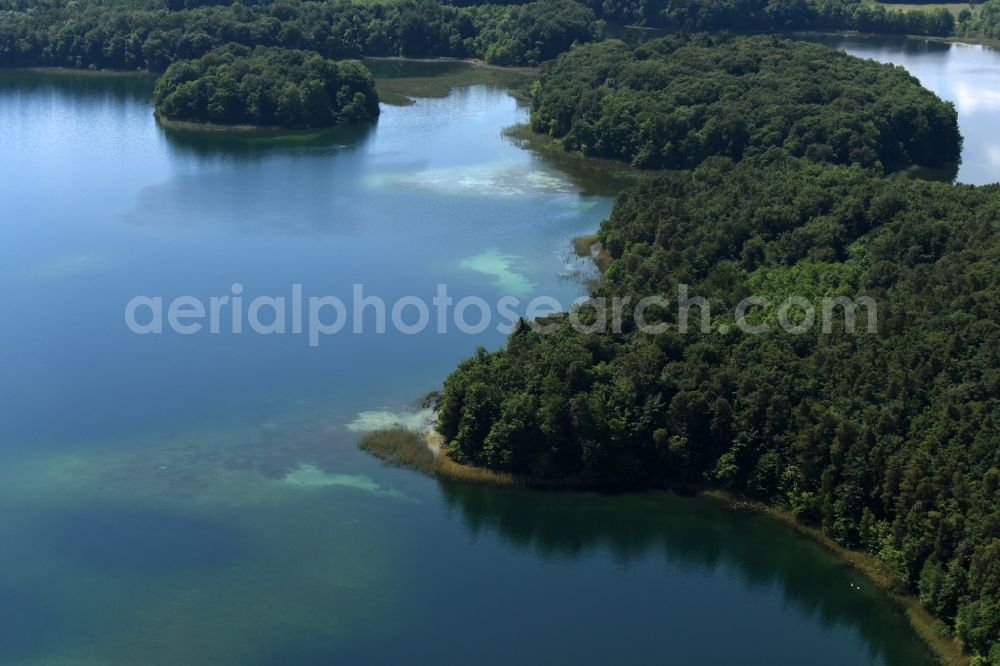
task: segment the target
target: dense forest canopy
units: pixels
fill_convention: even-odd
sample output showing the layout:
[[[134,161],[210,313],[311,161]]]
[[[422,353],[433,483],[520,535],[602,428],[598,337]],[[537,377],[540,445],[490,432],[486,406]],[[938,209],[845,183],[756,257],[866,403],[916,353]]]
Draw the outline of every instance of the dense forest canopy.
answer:
[[[953,33],[956,19],[947,9],[935,8],[903,11],[864,0],[604,0],[591,3],[596,13],[609,22],[637,24],[674,31],[698,32],[723,30],[741,33],[799,30],[845,30],[922,35],[945,36]]]
[[[486,5],[462,8],[431,0],[364,1],[360,0],[278,0],[271,3],[210,5],[176,9],[156,0],[124,4],[85,0],[66,3],[53,0],[0,0],[0,66],[58,66],[163,70],[174,61],[199,57],[227,43],[312,50],[328,58],[340,59],[362,56],[443,56],[484,58],[501,65],[530,65],[552,58],[575,42],[599,38],[601,26],[589,9],[571,0],[542,0],[518,6]]]
[[[1000,0],[987,0],[974,15],[969,9],[962,12],[956,31],[959,35],[967,37],[979,37],[991,39],[1000,39]]]
[[[328,58],[341,59],[363,56],[476,57],[501,65],[532,65],[553,58],[573,44],[597,40],[603,31],[602,19],[613,23],[634,23],[674,31],[691,32],[725,30],[739,33],[839,29],[946,36],[955,32],[955,19],[948,10],[900,11],[866,0],[711,0],[550,0],[486,3],[470,0],[450,4],[433,0],[289,0],[232,2],[228,0],[135,0],[125,3],[96,0],[0,0],[0,66],[49,66],[163,70],[175,60],[197,58],[228,43],[313,50]],[[963,23],[962,34],[989,34],[995,22],[987,16],[979,21]]]
[[[154,99],[158,113],[167,119],[224,124],[245,124],[294,128],[312,128],[374,120],[379,116],[379,102],[373,77],[362,65],[354,62],[334,62],[311,52],[286,49],[230,45],[192,61],[178,61],[169,66],[156,84]]]
[[[937,98],[902,68],[860,59],[821,45],[769,37],[725,37],[698,35],[693,38],[671,37],[650,41],[634,49],[614,40],[579,47],[559,57],[543,74],[534,92],[531,128],[561,140],[565,148],[589,155],[625,160],[643,168],[688,168],[715,154],[739,159],[779,147],[814,160],[898,170],[914,164],[937,166],[958,162],[961,143],[954,106]]]
[[[579,332],[559,318],[557,331],[542,335],[522,325],[502,350],[469,358],[445,381],[439,427],[458,461],[542,478],[662,484],[708,484],[751,495],[788,510],[845,545],[874,554],[903,589],[911,590],[977,654],[1000,658],[1000,333],[995,319],[1000,307],[1000,186],[973,187],[878,176],[859,167],[820,165],[776,151],[738,163],[713,157],[692,172],[674,172],[621,197],[599,235],[614,258],[595,296],[640,298],[657,294],[676,299],[680,283],[710,302],[713,333],[680,333],[675,309],[665,308],[649,319],[672,325],[656,336],[625,325],[621,334]],[[798,336],[776,327],[756,336],[734,328],[734,305],[753,293],[776,303],[787,296],[869,296],[877,302],[877,333],[868,333],[863,312],[853,335],[838,321],[827,334],[818,325]]]

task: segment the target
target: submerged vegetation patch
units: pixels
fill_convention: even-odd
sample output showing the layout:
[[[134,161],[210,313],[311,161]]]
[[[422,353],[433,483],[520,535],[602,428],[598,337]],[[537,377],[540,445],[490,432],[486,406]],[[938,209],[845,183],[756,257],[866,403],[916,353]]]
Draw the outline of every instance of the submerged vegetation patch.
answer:
[[[421,433],[401,426],[373,431],[363,436],[359,442],[359,448],[377,457],[389,465],[410,468],[431,475],[435,473],[436,467],[436,457]]]
[[[534,131],[528,123],[519,123],[503,129],[503,136],[513,144],[524,150],[527,150],[543,158],[546,163],[551,165],[567,175],[575,189],[583,196],[593,196],[614,197],[624,190],[654,176],[655,172],[647,169],[639,169],[616,159],[603,159],[577,152],[568,152],[561,141],[551,136]],[[576,200],[572,202],[572,206],[586,206],[591,202]]]
[[[539,170],[525,170],[521,164],[504,161],[492,163],[398,172],[381,175],[371,180],[373,186],[393,185],[432,191],[436,193],[453,196],[484,197],[524,197],[536,192],[571,194],[575,189],[566,178],[551,172]]]
[[[573,244],[574,250],[577,256],[582,257],[587,257],[591,256],[592,249],[599,241],[599,235],[596,233],[573,238]]]
[[[394,497],[400,499],[409,499],[406,495],[394,489],[385,488],[369,477],[361,475],[340,474],[327,472],[313,464],[303,463],[283,477],[284,483],[301,488],[317,488],[340,487],[350,488],[373,494]]]
[[[502,254],[498,249],[492,249],[477,255],[461,260],[459,266],[493,278],[495,286],[505,294],[520,296],[528,295],[535,289],[536,285],[528,280],[524,275],[513,270],[512,266],[517,257],[513,255]]]
[[[579,257],[584,258],[591,258],[598,267],[603,270],[610,264],[610,256],[601,243],[599,234],[595,233],[582,236],[572,239],[574,253]]]
[[[432,430],[416,431],[401,427],[393,427],[370,432],[362,437],[358,445],[360,449],[378,458],[388,465],[408,468],[439,479],[488,486],[526,485],[528,481],[505,473],[479,467],[459,464],[449,457],[446,451],[442,450],[437,434]]]

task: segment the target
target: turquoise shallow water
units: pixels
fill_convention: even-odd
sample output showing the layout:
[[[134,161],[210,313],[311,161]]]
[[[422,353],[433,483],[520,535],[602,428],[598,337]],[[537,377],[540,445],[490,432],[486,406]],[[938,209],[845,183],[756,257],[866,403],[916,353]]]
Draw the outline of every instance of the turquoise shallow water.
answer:
[[[65,77],[0,72],[0,193],[6,214],[0,227],[0,271],[5,315],[0,346],[0,664],[95,664],[568,663],[920,664],[927,659],[895,608],[821,549],[758,517],[735,515],[704,501],[661,494],[610,496],[464,488],[383,467],[354,449],[359,432],[385,422],[419,423],[414,402],[479,345],[495,348],[505,337],[491,327],[479,335],[398,332],[331,335],[312,348],[303,335],[133,335],[124,323],[124,306],[134,296],[226,296],[239,281],[245,298],[288,295],[294,283],[310,294],[349,298],[354,284],[391,302],[406,295],[430,299],[443,282],[457,298],[549,295],[566,304],[584,291],[569,239],[593,231],[611,208],[610,192],[592,177],[558,168],[503,138],[502,130],[527,114],[505,91],[477,85],[406,107],[386,107],[377,126],[286,140],[189,134],[161,130],[152,119],[148,80],[127,78]]]

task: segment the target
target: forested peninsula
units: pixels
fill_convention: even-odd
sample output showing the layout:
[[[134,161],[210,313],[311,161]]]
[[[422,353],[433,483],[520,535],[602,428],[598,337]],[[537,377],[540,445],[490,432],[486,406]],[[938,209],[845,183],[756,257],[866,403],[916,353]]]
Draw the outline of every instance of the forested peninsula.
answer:
[[[558,329],[543,335],[522,325],[501,350],[468,358],[445,382],[438,426],[453,461],[541,480],[637,486],[709,486],[756,498],[819,528],[841,545],[871,553],[900,590],[915,594],[948,632],[954,632],[979,663],[1000,663],[1000,458],[995,436],[1000,429],[1000,270],[1000,186],[975,187],[882,176],[860,167],[817,164],[777,148],[738,163],[726,157],[710,157],[694,170],[667,174],[621,197],[598,235],[612,258],[594,297],[639,299],[656,294],[676,302],[680,284],[710,302],[710,332],[700,333],[700,308],[692,308],[692,332],[680,333],[676,307],[647,311],[647,322],[668,325],[656,336],[637,330],[627,316],[622,332],[577,332],[564,318],[549,322]],[[877,332],[867,332],[868,310],[859,310],[854,333],[846,333],[844,312],[825,334],[819,325],[797,335],[773,326],[774,308],[754,311],[755,323],[772,324],[766,332],[750,336],[735,327],[735,304],[752,294],[777,304],[787,297],[870,297],[877,305]]]
[[[312,52],[260,47],[252,50],[244,46],[230,45],[192,61],[180,61],[170,65],[157,82],[154,95],[157,112],[164,119],[229,125],[240,124],[289,128],[313,128],[375,120],[379,114],[379,102],[373,78],[366,68],[355,62],[333,62]]]
[[[902,68],[861,59],[815,44],[769,37],[740,38],[699,35],[693,38],[673,37],[654,40],[635,48],[614,40],[583,46],[560,56],[543,74],[534,91],[531,129],[558,139],[565,148],[593,156],[624,160],[643,168],[691,168],[711,156],[724,156],[739,160],[780,146],[793,155],[826,162],[898,170],[915,164],[936,167],[958,163],[961,144],[955,108],[925,89]]]

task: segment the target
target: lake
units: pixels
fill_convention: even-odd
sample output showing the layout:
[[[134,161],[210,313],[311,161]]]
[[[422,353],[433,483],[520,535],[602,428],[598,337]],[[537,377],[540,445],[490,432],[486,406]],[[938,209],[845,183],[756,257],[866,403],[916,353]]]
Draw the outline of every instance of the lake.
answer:
[[[357,288],[391,306],[410,297],[430,302],[442,284],[452,299],[516,297],[520,311],[536,296],[566,305],[583,294],[591,266],[573,256],[571,238],[596,230],[618,188],[576,160],[551,161],[505,137],[503,129],[526,119],[527,110],[502,88],[476,84],[406,106],[385,106],[377,126],[290,137],[205,135],[164,130],[153,120],[149,78],[0,72],[0,190],[6,213],[0,229],[0,272],[6,316],[0,335],[0,664],[270,665],[441,663],[777,663],[913,665],[930,662],[899,611],[880,592],[820,547],[761,517],[730,512],[709,501],[660,493],[612,495],[460,487],[384,466],[355,450],[360,432],[390,423],[421,424],[420,398],[478,346],[496,348],[506,337],[493,320],[481,333],[465,333],[452,322],[411,335],[391,326],[380,334],[376,306],[312,344],[307,333],[266,334],[234,331],[233,309],[223,311],[218,332],[133,334],[126,322],[126,305],[137,296],[208,303],[212,297],[292,299],[294,292],[351,303]],[[1000,94],[989,51],[956,46],[850,40],[837,46],[911,66],[924,83],[958,104],[967,150],[959,178],[974,183],[994,179],[1000,167],[988,157],[989,98]],[[980,95],[961,105],[961,81]],[[393,66],[383,75],[427,75]]]

